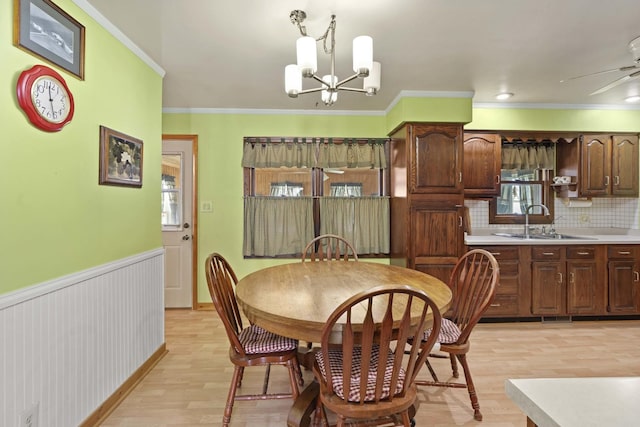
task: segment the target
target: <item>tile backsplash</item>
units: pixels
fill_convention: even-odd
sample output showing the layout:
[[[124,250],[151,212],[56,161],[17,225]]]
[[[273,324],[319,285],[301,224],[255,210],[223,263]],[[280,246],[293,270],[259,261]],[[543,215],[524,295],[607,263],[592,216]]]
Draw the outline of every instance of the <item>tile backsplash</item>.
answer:
[[[554,198],[555,226],[559,228],[605,228],[609,227],[631,229],[640,229],[638,218],[639,204],[639,198],[593,198],[591,207],[567,207],[561,198]],[[469,209],[471,224],[471,231],[475,228],[504,228],[510,226],[503,224],[489,224],[489,201],[468,199],[464,203]]]

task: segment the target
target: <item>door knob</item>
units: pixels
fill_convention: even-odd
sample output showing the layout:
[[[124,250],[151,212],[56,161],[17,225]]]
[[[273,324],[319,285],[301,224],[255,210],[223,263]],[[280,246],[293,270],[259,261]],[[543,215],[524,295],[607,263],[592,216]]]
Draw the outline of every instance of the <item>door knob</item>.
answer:
[[[190,239],[190,236],[188,235],[184,235],[182,238],[182,240],[186,241]]]
[[[183,224],[183,228],[188,229],[190,226],[190,224],[186,222]]]

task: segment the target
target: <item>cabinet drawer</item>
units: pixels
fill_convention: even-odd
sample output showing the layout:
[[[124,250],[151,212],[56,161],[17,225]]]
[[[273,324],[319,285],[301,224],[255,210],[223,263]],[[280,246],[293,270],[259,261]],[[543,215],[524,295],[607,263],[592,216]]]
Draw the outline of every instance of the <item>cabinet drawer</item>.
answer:
[[[490,247],[485,247],[483,248],[492,254],[498,261],[507,259],[511,260],[515,260],[519,259],[519,248],[512,246],[492,246]]]
[[[558,246],[536,246],[531,248],[531,255],[532,259],[539,260],[559,260],[561,257],[561,252],[563,248]]]
[[[506,276],[508,275],[503,275],[501,271],[500,281],[498,283],[496,289],[496,295],[510,295],[517,296],[519,292],[519,277],[515,275]]]
[[[489,317],[493,315],[498,316],[517,316],[519,313],[518,304],[518,300],[516,296],[506,295],[495,295],[495,296],[489,307],[485,313],[483,317]]]
[[[627,245],[611,245],[607,247],[608,258],[623,259],[632,259],[636,257],[637,246]]]
[[[590,247],[571,246],[567,246],[566,253],[566,257],[569,259],[595,259],[595,248],[590,246]]]

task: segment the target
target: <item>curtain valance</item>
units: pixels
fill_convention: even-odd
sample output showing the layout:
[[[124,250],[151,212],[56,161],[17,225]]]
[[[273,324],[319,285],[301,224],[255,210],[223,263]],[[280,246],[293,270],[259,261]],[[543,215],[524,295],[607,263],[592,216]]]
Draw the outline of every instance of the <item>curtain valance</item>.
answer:
[[[555,146],[545,146],[540,143],[535,145],[521,146],[511,145],[513,146],[502,145],[502,169],[555,169]]]
[[[384,169],[388,166],[385,153],[387,139],[337,138],[254,138],[249,137],[244,139],[242,166],[253,168],[269,168],[286,167],[309,168],[315,167],[322,168],[375,168]]]

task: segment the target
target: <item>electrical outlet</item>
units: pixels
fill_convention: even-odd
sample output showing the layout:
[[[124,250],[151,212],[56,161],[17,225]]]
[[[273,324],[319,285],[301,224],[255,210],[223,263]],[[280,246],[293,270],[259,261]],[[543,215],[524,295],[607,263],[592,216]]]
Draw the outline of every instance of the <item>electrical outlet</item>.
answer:
[[[579,222],[584,224],[586,223],[590,223],[590,216],[587,214],[581,214],[579,217]]]
[[[212,202],[210,201],[203,201],[202,203],[201,201],[200,210],[202,212],[212,212]]]
[[[36,403],[22,413],[20,421],[20,427],[38,427],[39,409],[39,403]]]

